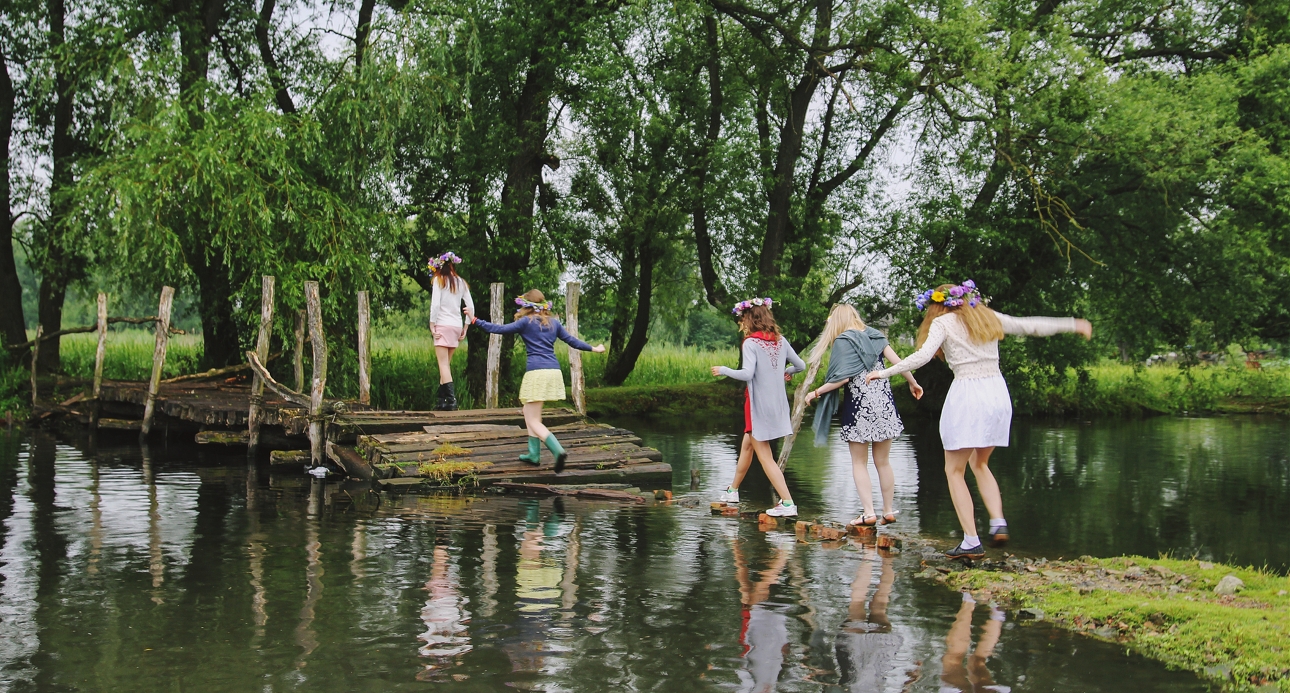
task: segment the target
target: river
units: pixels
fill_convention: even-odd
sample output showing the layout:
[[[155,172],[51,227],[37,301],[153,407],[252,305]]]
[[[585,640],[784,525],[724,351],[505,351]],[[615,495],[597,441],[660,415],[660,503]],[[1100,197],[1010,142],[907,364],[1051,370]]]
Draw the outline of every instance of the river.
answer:
[[[199,691],[610,690],[701,691],[1204,691],[1198,680],[1104,643],[1028,622],[913,575],[920,569],[917,549],[884,556],[872,549],[797,543],[791,531],[760,532],[755,524],[709,516],[705,499],[728,482],[736,439],[726,422],[615,422],[635,429],[673,464],[676,496],[702,502],[693,508],[478,496],[372,494],[352,488],[328,494],[298,473],[272,474],[242,457],[185,444],[87,443],[38,433],[0,434],[0,689],[12,691],[153,690]],[[1290,477],[1285,420],[1249,418],[1158,418],[1094,423],[1017,421],[1013,447],[997,452],[992,465],[1003,489],[1016,554],[1052,556],[1168,553],[1287,569],[1290,547],[1279,535],[1290,521]],[[950,542],[955,529],[933,433],[915,428],[893,445],[900,530]],[[796,448],[787,476],[805,516],[846,521],[858,511],[846,449],[836,442],[818,449],[803,439]],[[747,503],[769,502],[765,481],[745,485]],[[690,467],[700,469],[701,489],[690,492]]]

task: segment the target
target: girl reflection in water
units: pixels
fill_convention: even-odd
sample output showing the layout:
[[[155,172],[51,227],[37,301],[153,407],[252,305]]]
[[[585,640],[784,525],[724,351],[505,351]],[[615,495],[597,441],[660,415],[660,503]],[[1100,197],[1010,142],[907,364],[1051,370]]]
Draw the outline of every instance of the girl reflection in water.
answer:
[[[879,553],[880,569],[879,584],[866,613],[866,604],[875,561],[868,557],[866,549],[851,586],[851,597],[848,618],[835,642],[835,647],[842,690],[856,692],[885,691],[884,682],[895,667],[897,657],[904,639],[893,631],[886,614],[894,578],[891,556]]]
[[[990,607],[990,617],[982,627],[982,632],[976,648],[969,657],[967,652],[971,646],[971,624],[976,602],[969,593],[964,592],[962,604],[946,639],[947,648],[942,659],[942,693],[970,693],[988,691],[996,693],[1008,693],[1011,689],[1007,686],[995,684],[985,662],[992,654],[1000,638],[1004,617],[1003,612],[996,607]],[[966,668],[964,664],[964,657],[968,655]]]
[[[783,665],[785,648],[789,645],[788,615],[782,611],[762,604],[769,598],[771,586],[777,584],[790,558],[794,541],[791,537],[782,539],[782,543],[776,543],[777,537],[767,536],[772,545],[772,556],[767,568],[754,575],[750,568],[739,538],[734,538],[732,546],[736,567],[736,577],[739,582],[742,606],[741,613],[740,643],[743,647],[741,654],[746,660],[745,670],[739,673],[742,685],[739,690],[751,693],[769,693],[775,690]]]

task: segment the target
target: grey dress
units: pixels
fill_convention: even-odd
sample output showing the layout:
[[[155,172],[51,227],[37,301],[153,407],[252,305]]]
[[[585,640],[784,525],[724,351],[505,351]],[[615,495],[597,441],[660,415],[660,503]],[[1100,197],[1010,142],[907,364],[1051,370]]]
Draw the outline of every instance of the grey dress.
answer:
[[[742,348],[743,367],[737,370],[726,367],[719,369],[722,375],[747,382],[752,422],[752,437],[759,441],[769,441],[792,434],[789,406],[783,376],[805,371],[806,365],[783,336],[779,336],[778,341],[773,343],[759,338],[751,337],[744,340]]]

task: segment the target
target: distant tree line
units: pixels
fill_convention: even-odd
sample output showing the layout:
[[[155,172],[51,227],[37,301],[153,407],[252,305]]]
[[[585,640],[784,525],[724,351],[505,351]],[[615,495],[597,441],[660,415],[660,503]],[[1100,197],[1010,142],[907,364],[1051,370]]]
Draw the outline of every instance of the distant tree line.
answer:
[[[1056,0],[635,0],[393,0],[322,3],[306,0],[9,0],[0,11],[0,131],[7,213],[0,225],[0,330],[8,344],[26,341],[17,251],[38,275],[37,319],[47,332],[59,329],[68,292],[101,282],[138,292],[172,284],[189,292],[205,338],[204,367],[235,363],[254,337],[260,274],[277,275],[282,315],[303,306],[302,280],[323,282],[328,325],[338,349],[352,343],[354,290],[369,289],[381,310],[404,310],[427,284],[425,257],[454,249],[486,315],[490,282],[557,293],[562,276],[584,281],[584,324],[610,338],[606,383],[622,383],[659,327],[711,335],[713,316],[747,295],[772,295],[787,336],[804,347],[834,302],[851,301],[875,322],[909,321],[914,291],[941,281],[973,278],[1004,312],[1086,314],[1097,321],[1099,338],[1091,349],[1062,339],[1012,348],[1009,358],[1061,374],[1102,352],[1138,359],[1162,347],[1195,351],[1243,340],[1284,340],[1290,328],[1285,286],[1290,275],[1290,1]],[[471,341],[468,387],[482,389],[485,341]],[[57,343],[40,350],[41,369],[60,370]]]

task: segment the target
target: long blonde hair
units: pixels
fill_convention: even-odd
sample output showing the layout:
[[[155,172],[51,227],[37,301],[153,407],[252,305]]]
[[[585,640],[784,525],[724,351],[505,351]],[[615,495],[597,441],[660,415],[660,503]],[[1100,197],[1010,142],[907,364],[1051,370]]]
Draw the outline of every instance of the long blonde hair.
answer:
[[[853,307],[847,304],[835,304],[831,311],[824,327],[818,338],[808,358],[808,362],[813,365],[821,362],[825,354],[829,352],[835,340],[843,333],[849,330],[865,330],[867,326]]]
[[[945,314],[955,313],[966,329],[972,342],[981,344],[1002,339],[1004,334],[1001,322],[994,311],[981,302],[975,306],[967,305],[947,307],[940,303],[928,303],[925,316],[919,328],[915,347],[920,348],[925,343],[933,320]],[[948,295],[949,290],[956,285],[944,284],[936,287],[935,291],[942,292]],[[937,356],[944,358],[942,352],[938,349]]]

